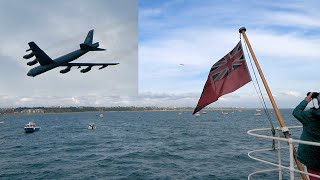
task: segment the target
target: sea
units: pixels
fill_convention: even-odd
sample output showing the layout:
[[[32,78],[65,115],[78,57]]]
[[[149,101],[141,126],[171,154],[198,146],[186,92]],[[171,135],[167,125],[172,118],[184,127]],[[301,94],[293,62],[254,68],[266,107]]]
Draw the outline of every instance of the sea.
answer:
[[[217,110],[209,110],[199,116],[193,116],[191,111],[152,111],[130,112],[93,112],[71,113],[41,114],[16,114],[0,116],[0,141],[0,180],[25,179],[140,179],[162,179],[166,180],[175,179],[219,179],[234,180],[247,179],[249,174],[256,171],[275,167],[250,159],[246,154],[254,149],[271,148],[273,140],[254,137],[247,134],[248,130],[258,128],[271,128],[270,122],[261,110],[262,116],[254,116],[255,110],[229,110],[227,115]],[[301,125],[292,115],[292,109],[282,109],[281,112],[288,126]],[[251,179],[278,179],[278,171],[253,175]],[[24,125],[31,121],[41,127],[40,131],[28,134],[24,133]],[[265,155],[266,160],[277,162],[277,151],[271,151],[260,155]],[[271,111],[271,121],[276,128],[280,125],[273,111]],[[291,132],[294,138],[299,138],[301,130]],[[89,123],[95,123],[97,128],[92,130],[87,128]],[[284,179],[289,179],[289,173],[284,171]],[[267,131],[261,134],[271,135],[271,131]],[[284,160],[284,165],[289,165],[288,161]],[[103,118],[99,117],[100,113],[104,114]],[[284,158],[289,159],[284,152]]]

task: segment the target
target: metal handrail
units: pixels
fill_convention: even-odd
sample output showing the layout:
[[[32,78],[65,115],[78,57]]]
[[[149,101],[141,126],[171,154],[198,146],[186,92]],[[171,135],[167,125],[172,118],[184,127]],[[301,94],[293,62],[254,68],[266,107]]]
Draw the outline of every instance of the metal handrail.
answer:
[[[320,176],[306,172],[297,170],[294,168],[293,147],[293,143],[304,144],[315,146],[319,146],[320,148],[320,143],[307,141],[298,140],[291,138],[286,139],[288,138],[281,137],[281,133],[278,133],[278,137],[268,136],[267,135],[255,134],[255,132],[262,131],[269,131],[272,129],[270,128],[262,128],[258,129],[254,129],[247,131],[247,134],[257,137],[270,139],[277,140],[278,142],[278,148],[276,148],[278,151],[278,164],[259,158],[253,156],[252,154],[258,152],[268,151],[273,150],[272,148],[262,149],[251,151],[247,154],[250,158],[260,162],[274,166],[279,168],[273,169],[267,169],[259,171],[254,172],[250,174],[249,173],[248,180],[250,180],[252,175],[261,173],[266,172],[274,171],[278,170],[279,172],[279,180],[282,180],[282,169],[286,169],[290,171],[290,180],[294,180],[294,172],[299,173],[305,174],[311,176],[320,178]],[[283,166],[281,163],[282,158],[281,155],[281,149],[289,149],[290,159],[290,166]],[[281,147],[281,142],[287,142],[289,146],[289,148],[287,148]],[[303,126],[291,126],[287,128],[289,129],[300,128]],[[275,129],[279,131],[280,132],[281,131],[280,127]]]

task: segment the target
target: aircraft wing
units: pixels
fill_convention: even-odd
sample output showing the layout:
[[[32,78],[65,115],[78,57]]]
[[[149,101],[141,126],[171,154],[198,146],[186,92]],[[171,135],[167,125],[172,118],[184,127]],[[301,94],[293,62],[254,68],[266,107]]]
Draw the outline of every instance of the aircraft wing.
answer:
[[[66,63],[59,66],[71,66],[69,67],[73,66],[77,66],[79,67],[86,66],[91,66],[89,67],[96,66],[101,66],[106,67],[110,65],[117,65],[120,63]]]
[[[55,62],[42,50],[33,42],[29,42],[28,44],[30,48],[30,49],[26,50],[28,51],[30,50],[33,52],[28,55],[30,56],[26,55],[24,58],[28,59],[29,58],[33,56],[33,54],[36,58],[36,59],[40,64],[41,65],[45,65],[50,64]]]

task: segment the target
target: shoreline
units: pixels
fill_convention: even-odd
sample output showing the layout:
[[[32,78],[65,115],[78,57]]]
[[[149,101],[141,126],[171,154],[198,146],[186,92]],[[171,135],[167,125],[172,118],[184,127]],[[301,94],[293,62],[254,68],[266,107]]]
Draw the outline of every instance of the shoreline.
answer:
[[[68,113],[74,113],[95,112],[99,113],[114,112],[133,112],[154,111],[189,111],[193,112],[194,108],[186,107],[177,107],[173,108],[169,107],[58,107],[60,108],[52,107],[38,107],[30,108],[24,107],[21,107],[17,108],[0,108],[0,115],[8,114],[12,114],[16,115],[21,114],[47,114]],[[254,110],[259,109],[264,110],[261,108],[238,108],[222,107],[220,108],[205,108],[200,111],[200,112],[207,111],[237,111]],[[279,108],[282,109],[294,109],[292,108]],[[268,108],[268,110],[273,110],[272,108]]]

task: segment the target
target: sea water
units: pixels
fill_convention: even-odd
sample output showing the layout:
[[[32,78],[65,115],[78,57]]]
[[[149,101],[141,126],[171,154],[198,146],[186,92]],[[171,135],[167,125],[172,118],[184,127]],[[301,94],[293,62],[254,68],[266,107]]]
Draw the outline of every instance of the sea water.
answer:
[[[0,125],[0,179],[238,179],[246,179],[249,174],[262,168],[274,168],[251,159],[246,155],[250,150],[262,148],[271,148],[272,141],[250,136],[246,133],[250,129],[266,127],[271,127],[266,115],[254,116],[255,110],[230,111],[225,116],[219,111],[210,111],[198,117],[192,116],[190,111],[155,111],[133,112],[104,112],[104,118],[99,118],[100,112],[70,113],[26,115],[5,115],[0,120],[5,122]],[[287,125],[300,125],[291,114],[293,110],[281,110]],[[24,127],[31,120],[41,127],[40,131],[29,134],[24,133]],[[277,179],[277,172],[255,175],[252,179]],[[277,162],[277,151],[267,155],[267,159],[272,159]],[[88,129],[88,124],[94,122],[98,128],[92,130]],[[275,116],[271,113],[274,126],[280,126]],[[298,139],[301,132],[297,131],[292,135]]]

